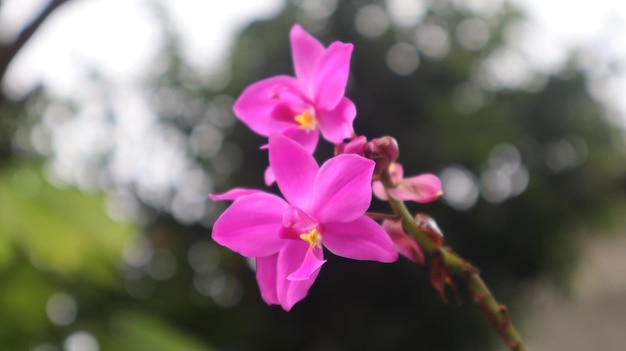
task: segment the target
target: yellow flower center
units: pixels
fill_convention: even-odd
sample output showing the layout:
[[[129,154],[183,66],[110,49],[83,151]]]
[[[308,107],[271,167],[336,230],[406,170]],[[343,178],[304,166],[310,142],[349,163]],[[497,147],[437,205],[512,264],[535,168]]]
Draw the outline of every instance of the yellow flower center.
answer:
[[[313,114],[312,114],[308,109],[303,111],[303,113],[294,117],[295,121],[299,124],[298,128],[303,129],[307,131],[311,131],[315,129],[316,127],[317,121]]]
[[[308,242],[312,248],[313,247],[318,246],[320,243],[322,238],[321,235],[317,230],[318,229],[313,229],[308,233],[304,233],[300,234],[300,238],[304,241]]]

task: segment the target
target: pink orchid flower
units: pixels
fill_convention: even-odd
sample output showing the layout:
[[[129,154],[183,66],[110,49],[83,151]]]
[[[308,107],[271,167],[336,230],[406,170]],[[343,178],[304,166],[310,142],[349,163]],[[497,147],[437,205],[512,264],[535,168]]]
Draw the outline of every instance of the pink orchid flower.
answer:
[[[389,165],[390,178],[395,187],[387,190],[388,194],[393,198],[400,201],[412,201],[420,203],[428,203],[434,201],[443,194],[441,182],[437,176],[428,173],[408,178],[403,178],[403,168],[400,163],[394,162]],[[372,185],[374,195],[381,200],[387,200],[387,194],[381,181],[374,181]]]
[[[215,241],[246,257],[256,257],[256,276],[263,300],[269,304],[278,304],[288,311],[297,302],[304,298],[324,263],[322,245],[338,256],[361,260],[374,260],[382,262],[397,261],[398,255],[391,240],[382,227],[364,214],[371,203],[371,178],[375,162],[353,154],[343,154],[330,159],[320,167],[309,153],[298,143],[277,132],[269,137],[269,162],[275,174],[277,185],[286,199],[258,190],[236,188],[224,194],[210,196],[217,200],[235,200],[214,224],[212,237]]]
[[[290,37],[295,73],[295,78],[290,76],[276,76],[265,79],[248,86],[234,104],[234,113],[244,123],[259,135],[268,136],[276,132],[286,134],[299,143],[312,154],[316,147],[320,131],[324,138],[333,143],[338,143],[354,134],[352,124],[356,114],[356,108],[352,101],[344,96],[348,78],[350,61],[353,45],[334,41],[326,50],[322,44],[305,31],[298,24],[291,28]]]

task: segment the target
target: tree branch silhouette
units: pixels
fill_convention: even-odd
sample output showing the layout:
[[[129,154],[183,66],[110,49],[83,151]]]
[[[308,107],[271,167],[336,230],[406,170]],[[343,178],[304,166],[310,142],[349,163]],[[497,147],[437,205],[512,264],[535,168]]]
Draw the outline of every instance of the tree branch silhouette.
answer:
[[[47,18],[60,6],[71,0],[51,0],[31,22],[22,30],[14,41],[6,45],[0,46],[0,82],[3,81],[9,65],[18,53]],[[7,97],[0,91],[0,103]]]

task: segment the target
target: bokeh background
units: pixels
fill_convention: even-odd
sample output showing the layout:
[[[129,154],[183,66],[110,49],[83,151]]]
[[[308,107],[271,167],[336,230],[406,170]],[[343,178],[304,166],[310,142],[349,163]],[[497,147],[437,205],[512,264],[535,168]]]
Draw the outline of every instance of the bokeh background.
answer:
[[[295,0],[199,1],[5,0],[0,1],[0,266],[0,348],[8,350],[56,351],[141,350],[504,350],[503,344],[460,287],[460,301],[443,304],[429,283],[427,271],[403,259],[393,264],[351,261],[331,255],[308,297],[289,313],[262,303],[254,278],[253,263],[211,242],[211,225],[227,204],[210,202],[206,195],[236,186],[261,187],[267,155],[258,149],[265,141],[238,122],[230,111],[234,100],[246,85],[274,74],[292,74],[288,30],[297,22],[327,45],[336,40],[355,44],[348,95],[357,105],[356,131],[371,138],[389,134],[397,138],[407,175],[433,171],[442,178],[445,195],[439,202],[410,208],[431,214],[445,233],[447,243],[479,267],[497,297],[509,305],[513,319],[533,350],[622,350],[626,339],[626,275],[624,271],[626,204],[626,100],[622,98],[626,80],[626,9],[615,1],[527,2],[496,0]],[[320,146],[316,155],[321,161],[331,155],[331,146]],[[390,211],[384,203],[374,201],[375,210]]]

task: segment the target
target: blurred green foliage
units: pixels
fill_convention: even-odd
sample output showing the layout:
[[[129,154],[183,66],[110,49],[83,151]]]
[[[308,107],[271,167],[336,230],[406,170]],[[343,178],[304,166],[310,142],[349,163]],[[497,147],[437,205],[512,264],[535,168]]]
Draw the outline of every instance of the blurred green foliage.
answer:
[[[0,174],[0,205],[3,210],[0,214],[0,230],[4,244],[4,253],[1,260],[5,266],[11,262],[11,256],[15,252],[24,252],[33,263],[62,277],[81,279],[95,284],[112,287],[117,279],[117,270],[111,263],[119,260],[121,250],[136,232],[134,226],[114,222],[104,212],[102,196],[86,195],[75,189],[59,189],[44,180],[38,166],[31,164],[19,164],[14,166],[5,167]],[[85,265],[87,259],[89,264]]]
[[[21,163],[6,165],[0,172],[0,275],[2,283],[0,298],[0,339],[4,349],[34,349],[38,346],[60,347],[67,334],[87,330],[98,337],[98,345],[105,350],[159,350],[206,351],[211,350],[207,345],[196,340],[169,323],[147,313],[132,312],[132,305],[120,290],[122,284],[119,267],[123,250],[137,239],[138,229],[135,225],[115,222],[104,212],[103,196],[85,194],[74,188],[59,189],[44,180],[39,163]],[[60,293],[69,295],[74,304],[78,304],[78,311],[74,311],[72,306],[54,304],[54,298]]]

